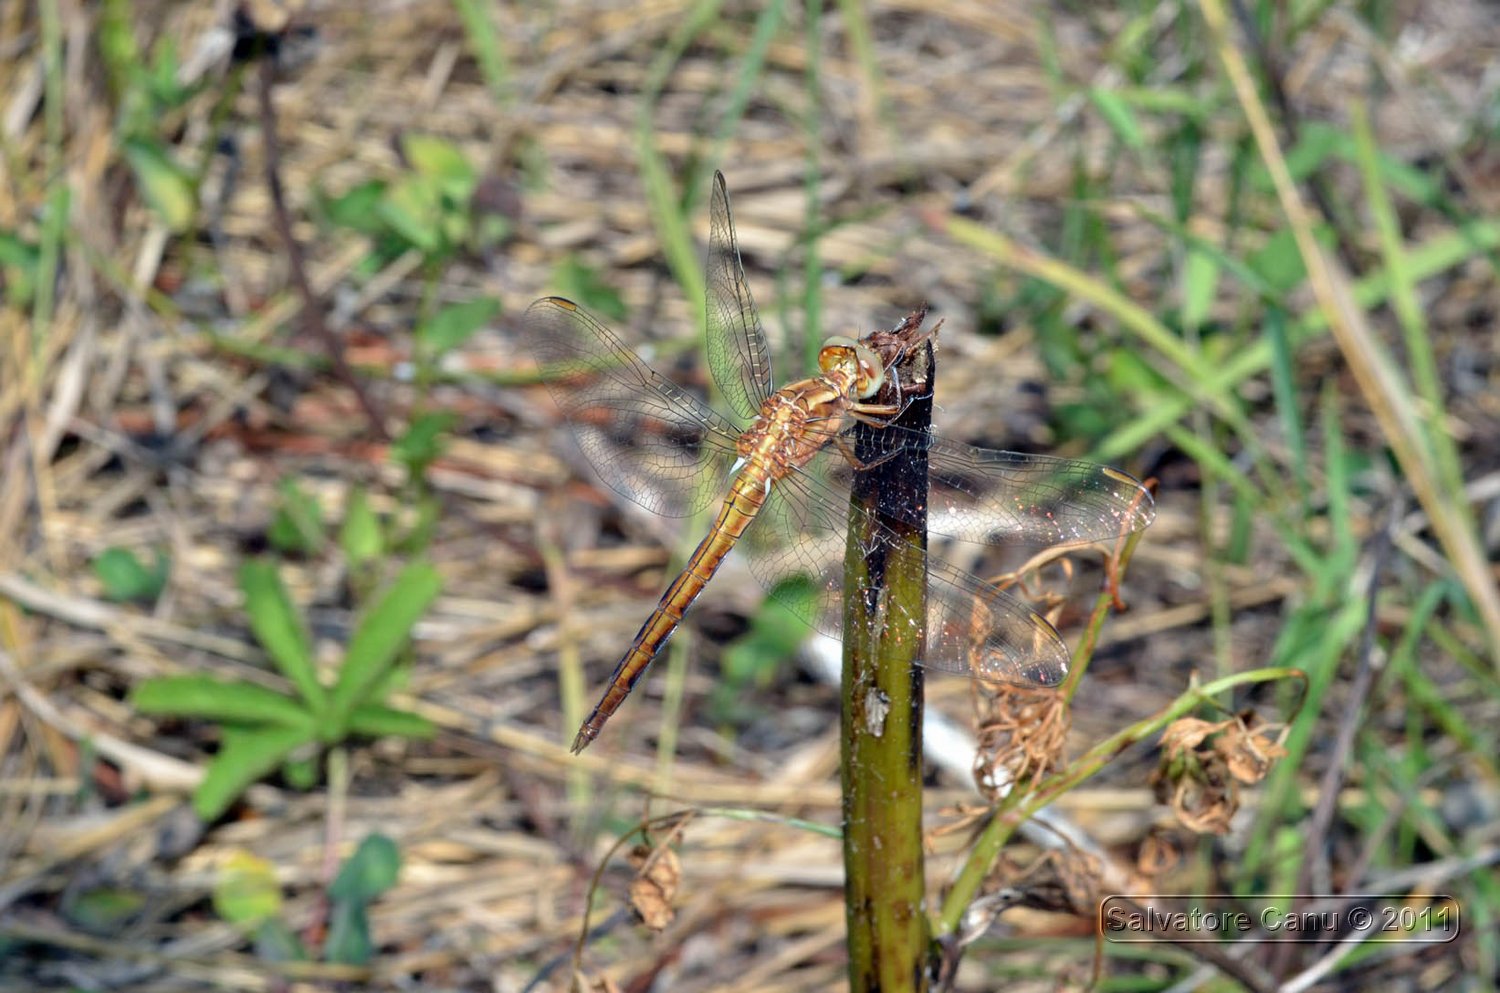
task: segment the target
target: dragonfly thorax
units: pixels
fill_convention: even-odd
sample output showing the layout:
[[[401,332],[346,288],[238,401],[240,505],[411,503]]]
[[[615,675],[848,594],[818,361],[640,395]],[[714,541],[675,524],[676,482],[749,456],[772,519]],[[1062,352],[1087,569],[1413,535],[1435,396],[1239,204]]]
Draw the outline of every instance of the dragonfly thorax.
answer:
[[[883,363],[871,348],[846,336],[836,336],[828,338],[819,353],[818,366],[825,376],[841,371],[851,377],[853,398],[859,400],[868,399],[876,394],[884,384],[885,370]]]

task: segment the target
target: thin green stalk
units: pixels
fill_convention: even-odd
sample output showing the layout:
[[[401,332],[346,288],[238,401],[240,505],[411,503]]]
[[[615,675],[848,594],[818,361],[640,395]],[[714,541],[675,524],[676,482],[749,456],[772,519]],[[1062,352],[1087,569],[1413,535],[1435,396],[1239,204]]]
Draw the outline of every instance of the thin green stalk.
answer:
[[[725,149],[738,130],[739,125],[751,98],[757,91],[771,43],[780,27],[784,12],[785,0],[773,0],[759,13],[753,35],[735,69],[734,87],[725,106],[714,136],[710,160],[715,164],[721,164]],[[739,33],[732,35],[738,40]]]
[[[663,699],[656,758],[656,777],[653,783],[653,792],[662,795],[671,794],[676,755],[692,642],[692,631],[683,627],[678,630],[666,649],[666,669],[663,684]],[[688,536],[706,531],[707,523],[700,516],[693,520],[704,524],[701,528],[695,526]],[[678,558],[685,566],[686,556],[678,556],[674,561],[674,569]]]
[[[718,15],[723,0],[699,0],[685,16],[680,26],[651,64],[643,88],[637,119],[637,140],[640,168],[650,216],[673,274],[688,300],[703,300],[705,293],[704,274],[667,163],[656,142],[654,112],[658,98],[676,64],[691,43]]]
[[[849,48],[860,68],[865,83],[859,97],[867,105],[861,110],[872,112],[892,137],[899,137],[897,127],[885,97],[880,68],[876,56],[868,15],[861,0],[838,0],[838,5]]]
[[[803,346],[807,369],[815,367],[821,334],[822,287],[818,232],[822,229],[820,218],[819,190],[821,175],[819,156],[821,124],[821,36],[822,6],[820,0],[809,0],[806,6],[806,59],[805,80],[808,104],[804,115],[803,128],[806,141],[806,163],[804,175],[807,237],[804,258],[804,285]]]
[[[890,619],[926,617],[926,525],[882,513],[884,500],[920,507],[927,485],[926,453],[913,452],[879,461],[889,442],[878,429],[861,424],[856,434],[856,456],[871,468],[855,475],[844,575],[844,659],[841,752],[850,990],[860,991],[926,990],[928,940],[922,836],[922,674],[917,662],[926,642],[922,624],[892,623]],[[902,362],[901,383],[926,382],[925,396],[913,399],[895,422],[912,430],[927,430],[931,416],[932,352],[930,346],[916,350],[916,362]],[[870,524],[877,521],[891,530],[882,538]]]
[[[1457,230],[1435,237],[1407,254],[1411,279],[1418,282],[1457,267],[1472,258],[1500,247],[1500,223],[1477,221]],[[1135,451],[1195,407],[1196,397],[1190,394],[1163,394],[1160,402],[1137,413],[1093,450],[1093,457],[1109,460]],[[1265,335],[1209,369],[1197,387],[1204,394],[1233,394],[1241,383],[1268,370],[1273,358],[1273,345]],[[1354,281],[1351,294],[1355,303],[1371,310],[1389,301],[1394,291],[1390,274],[1380,271]],[[1329,329],[1326,312],[1314,309],[1286,328],[1286,347],[1296,349]]]
[[[498,107],[507,107],[511,102],[512,91],[509,67],[492,20],[489,16],[490,4],[480,4],[477,0],[453,0],[454,6],[461,21],[471,49],[493,99]]]
[[[1307,280],[1364,401],[1369,407],[1480,618],[1493,666],[1500,672],[1500,596],[1463,496],[1442,485],[1442,472],[1428,448],[1430,440],[1398,366],[1386,350],[1353,295],[1351,284],[1338,260],[1324,251],[1312,232],[1317,219],[1304,202],[1242,51],[1228,36],[1228,16],[1222,0],[1198,0],[1221,63],[1254,138],[1307,271]]]
[[[1463,475],[1457,450],[1444,423],[1445,409],[1441,379],[1433,353],[1430,330],[1419,300],[1399,222],[1380,173],[1378,147],[1363,103],[1356,101],[1351,108],[1351,123],[1355,141],[1357,159],[1365,185],[1367,205],[1379,235],[1385,270],[1390,276],[1392,288],[1392,308],[1401,327],[1413,386],[1425,404],[1419,413],[1426,429],[1426,439],[1434,456],[1442,485],[1446,487],[1451,505],[1469,517],[1465,525],[1472,530],[1474,525],[1467,501],[1463,495]]]

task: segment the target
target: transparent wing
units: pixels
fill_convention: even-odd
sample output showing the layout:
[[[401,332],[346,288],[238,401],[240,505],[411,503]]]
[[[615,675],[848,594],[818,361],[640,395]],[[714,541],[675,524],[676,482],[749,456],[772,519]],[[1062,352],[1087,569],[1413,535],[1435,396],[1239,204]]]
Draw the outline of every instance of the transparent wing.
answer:
[[[706,266],[706,351],[711,372],[720,390],[734,411],[745,418],[753,418],[763,401],[773,390],[773,377],[767,341],[746,279],[737,245],[726,186],[723,174],[716,171],[712,190],[710,236]]]
[[[565,298],[551,297],[538,300],[527,310],[522,325],[526,344],[546,374],[548,386],[586,457],[604,482],[622,496],[655,513],[669,517],[690,516],[724,495],[720,483],[736,453],[737,429],[694,396],[649,368],[613,333]]]
[[[929,563],[925,624],[926,642],[920,663],[926,668],[959,673],[975,673],[991,680],[1053,686],[1065,676],[1070,656],[1063,641],[1047,621],[1011,595],[968,574],[939,563]],[[779,481],[755,525],[740,543],[753,572],[762,585],[811,627],[841,639],[844,535],[850,512],[846,499],[837,502],[814,476],[797,474]],[[886,604],[885,624],[915,626],[923,620],[897,604]],[[811,580],[815,596],[809,602],[782,581],[799,574]],[[903,540],[877,524],[876,528],[893,541]]]
[[[1114,539],[1145,528],[1154,520],[1154,502],[1150,494],[1133,476],[1096,463],[972,447],[894,425],[881,428],[885,440],[902,452],[927,448],[929,463],[929,491],[925,507],[929,532],[981,544],[1012,544],[1047,547]],[[855,469],[846,460],[835,460],[831,480],[846,492]],[[914,522],[921,508],[911,508]]]

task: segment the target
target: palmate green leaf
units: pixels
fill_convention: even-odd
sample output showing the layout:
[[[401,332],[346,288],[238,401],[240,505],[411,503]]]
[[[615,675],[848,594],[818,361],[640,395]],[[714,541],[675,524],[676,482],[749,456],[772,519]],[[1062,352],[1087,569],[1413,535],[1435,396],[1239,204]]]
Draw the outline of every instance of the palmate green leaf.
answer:
[[[265,687],[245,682],[219,680],[204,676],[187,675],[146,680],[136,686],[131,693],[131,703],[143,713],[197,718],[244,725],[273,725],[289,728],[311,728],[314,722],[313,715],[298,701]]]
[[[379,704],[372,703],[358,706],[351,712],[348,724],[348,732],[370,737],[395,736],[424,739],[432,738],[437,728],[429,720],[416,714]]]
[[[311,726],[301,728],[265,727],[249,730],[226,728],[220,750],[208,767],[206,776],[194,793],[192,806],[199,817],[206,821],[216,820],[248,786],[270,773],[297,750],[312,744],[316,738]]]
[[[413,563],[405,568],[392,585],[366,608],[352,637],[332,695],[331,705],[340,732],[346,727],[352,711],[361,704],[386,675],[409,638],[412,628],[439,592],[441,581],[435,569],[426,563]]]
[[[240,570],[240,585],[246,596],[246,609],[252,630],[277,667],[293,684],[310,710],[319,715],[326,705],[327,693],[317,679],[309,638],[274,565],[265,561],[247,561]]]

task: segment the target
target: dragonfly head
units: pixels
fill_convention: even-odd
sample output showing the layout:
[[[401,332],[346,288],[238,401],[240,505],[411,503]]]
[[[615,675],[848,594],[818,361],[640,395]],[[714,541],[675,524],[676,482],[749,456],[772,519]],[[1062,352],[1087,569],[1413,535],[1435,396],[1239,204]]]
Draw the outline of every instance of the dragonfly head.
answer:
[[[853,392],[856,399],[863,400],[872,397],[880,390],[885,380],[885,369],[883,363],[873,350],[847,336],[834,336],[826,340],[819,353],[818,362],[821,371],[826,374],[838,369],[846,369],[853,373]]]

